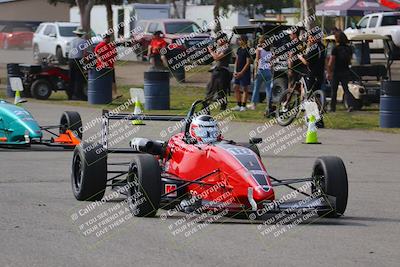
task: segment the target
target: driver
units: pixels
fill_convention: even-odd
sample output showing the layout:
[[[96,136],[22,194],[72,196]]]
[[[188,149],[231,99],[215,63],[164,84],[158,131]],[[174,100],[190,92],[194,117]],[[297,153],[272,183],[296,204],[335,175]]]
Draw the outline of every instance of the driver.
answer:
[[[209,115],[202,115],[195,117],[192,121],[190,125],[189,131],[190,137],[194,140],[196,140],[198,144],[209,144],[214,143],[222,139],[221,132],[219,128],[218,123]]]

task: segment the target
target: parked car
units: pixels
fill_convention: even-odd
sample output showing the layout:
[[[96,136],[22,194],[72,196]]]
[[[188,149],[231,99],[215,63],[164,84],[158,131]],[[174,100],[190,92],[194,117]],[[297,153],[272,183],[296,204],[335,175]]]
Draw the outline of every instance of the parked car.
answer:
[[[22,49],[30,47],[32,47],[33,30],[32,27],[30,27],[22,25],[15,25],[9,24],[11,25],[4,25],[0,30],[0,48],[5,49],[15,48]]]
[[[345,34],[377,34],[390,37],[393,42],[395,46],[400,47],[400,12],[384,12],[380,13],[375,13],[364,16],[357,24],[354,28],[349,28],[345,30]],[[375,40],[369,45],[371,50],[383,50],[384,45],[382,40]]]
[[[139,45],[138,49],[136,49],[136,53],[139,59],[145,60],[147,57],[147,49],[151,41],[153,34],[157,31],[161,31],[168,45],[168,53],[167,57],[174,57],[181,53],[185,59],[186,58],[197,52],[199,56],[195,59],[201,58],[198,52],[211,43],[212,39],[208,30],[200,27],[194,21],[183,19],[159,19],[157,20],[143,20],[139,21],[136,27],[137,31],[132,36],[133,43]],[[208,62],[202,62],[205,63],[210,63],[210,59]],[[206,52],[202,54],[209,53]]]
[[[34,34],[33,39],[33,56],[35,61],[39,63],[43,57],[46,57],[50,55],[55,57],[57,61],[61,64],[65,64],[68,57],[68,53],[71,47],[70,46],[71,41],[76,37],[73,32],[79,25],[79,23],[63,22],[52,22],[50,23],[41,23],[38,28]]]

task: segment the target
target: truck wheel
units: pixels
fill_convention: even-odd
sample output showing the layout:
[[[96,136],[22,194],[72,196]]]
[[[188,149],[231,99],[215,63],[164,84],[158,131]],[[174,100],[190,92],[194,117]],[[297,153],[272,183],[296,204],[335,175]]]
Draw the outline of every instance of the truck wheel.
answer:
[[[62,50],[61,47],[57,47],[56,52],[56,58],[58,62],[60,65],[64,65],[66,64],[66,60],[63,56]]]
[[[129,187],[128,192],[128,204],[132,214],[138,217],[154,217],[159,209],[161,194],[161,175],[159,163],[151,154],[138,154],[133,156],[130,165],[127,179]]]
[[[76,199],[82,201],[92,201],[101,200],[105,192],[107,180],[107,153],[100,144],[90,143],[82,143],[75,147],[73,156],[71,180],[73,193]]]
[[[50,82],[45,79],[38,79],[32,83],[31,88],[30,87],[31,94],[34,98],[42,100],[45,100],[49,98],[52,92],[52,87]]]
[[[82,139],[82,130],[81,132],[82,125],[82,121],[79,113],[74,111],[65,111],[62,115],[60,121],[60,133],[65,133],[66,130],[71,130],[75,135],[81,139]]]
[[[331,156],[318,157],[314,165],[312,177],[314,178],[312,189],[312,193],[319,192],[325,199],[329,196],[335,197],[335,207],[332,207],[332,210],[328,211],[329,212],[323,211],[318,212],[318,215],[331,218],[339,217],[344,214],[347,205],[348,195],[348,183],[347,174],[345,166],[343,162],[339,157]]]

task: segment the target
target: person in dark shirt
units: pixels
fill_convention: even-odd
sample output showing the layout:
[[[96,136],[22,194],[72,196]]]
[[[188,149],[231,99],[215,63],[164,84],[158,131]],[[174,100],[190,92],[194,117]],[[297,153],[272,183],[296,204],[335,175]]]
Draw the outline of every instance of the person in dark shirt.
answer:
[[[306,48],[306,44],[299,39],[298,35],[299,29],[294,29],[288,31],[291,41],[288,45],[290,51],[292,51],[288,53],[288,68],[289,66],[288,74],[289,82],[292,89],[300,79],[303,74],[306,74],[307,70],[306,65],[300,60],[299,56],[302,55]]]
[[[230,90],[231,74],[229,70],[229,64],[231,60],[232,51],[228,40],[228,36],[223,32],[219,32],[217,38],[216,37],[217,47],[214,51],[211,46],[208,47],[208,51],[211,56],[215,61],[215,65],[211,71],[212,73],[211,79],[207,86],[207,91],[205,101],[205,107],[209,105],[212,101],[216,100],[223,99],[221,106],[221,110],[225,110],[227,105],[227,96]]]
[[[309,74],[309,89],[312,89],[313,91],[321,89],[324,79],[325,69],[325,46],[321,43],[322,32],[319,32],[313,33],[309,33],[307,39],[307,48],[304,55],[299,55],[299,58],[304,65],[307,66]]]
[[[246,35],[241,35],[239,41],[239,47],[236,54],[234,79],[234,86],[235,96],[237,101],[237,105],[232,109],[235,111],[246,111],[246,104],[248,96],[248,89],[251,83],[251,73],[250,68],[251,60],[251,56],[249,52],[249,48],[247,43],[248,39]],[[244,94],[240,93],[242,88],[243,93]]]
[[[354,101],[355,101],[354,97],[349,90],[348,85],[350,75],[350,71],[349,66],[351,64],[352,52],[352,48],[348,44],[348,40],[346,35],[342,32],[336,32],[335,35],[336,46],[333,48],[331,56],[329,61],[328,68],[328,77],[331,81],[331,98],[330,111],[335,113],[336,109],[336,105],[337,91],[339,83],[341,83],[349,107],[348,110],[350,113],[353,109]]]

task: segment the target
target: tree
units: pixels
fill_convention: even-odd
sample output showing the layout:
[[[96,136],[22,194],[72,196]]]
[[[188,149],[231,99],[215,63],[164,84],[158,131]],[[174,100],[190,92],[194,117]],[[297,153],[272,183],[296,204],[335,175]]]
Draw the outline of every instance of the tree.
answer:
[[[214,4],[213,13],[214,19],[216,24],[215,27],[214,32],[218,32],[221,31],[221,24],[219,20],[220,13],[219,13],[221,6],[221,0],[215,0]]]
[[[254,18],[256,14],[265,14],[265,10],[273,10],[278,13],[280,13],[282,8],[294,6],[296,0],[280,0],[276,1],[272,0],[234,0],[236,1],[228,0],[214,0],[214,19],[218,18],[220,14],[220,9],[225,12],[229,11],[233,7],[234,10],[248,11],[247,12],[249,18]],[[216,27],[215,31],[221,30],[221,25],[219,21],[216,22]],[[306,0],[299,0],[304,1]]]
[[[85,32],[90,33],[90,28],[91,30],[90,23],[90,16],[91,10],[94,4],[95,4],[95,0],[48,0],[49,2],[50,3],[55,5],[59,2],[69,3],[72,6],[76,5],[79,8],[81,21],[81,26]]]
[[[304,19],[305,19],[307,19],[307,21],[306,25],[305,26],[307,30],[311,30],[315,25],[315,20],[309,20],[307,18],[310,18],[311,16],[315,15],[316,4],[315,0],[303,0],[304,2],[303,7],[304,5]]]

